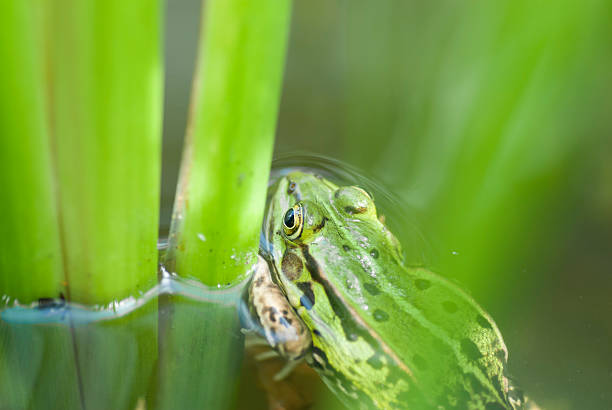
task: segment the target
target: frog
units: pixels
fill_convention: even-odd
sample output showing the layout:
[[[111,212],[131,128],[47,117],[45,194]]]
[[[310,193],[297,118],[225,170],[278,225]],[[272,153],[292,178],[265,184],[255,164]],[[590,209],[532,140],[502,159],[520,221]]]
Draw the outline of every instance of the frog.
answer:
[[[248,289],[248,308],[266,341],[288,364],[288,370],[303,360],[316,370],[323,381],[348,408],[371,409],[421,408],[504,409],[525,409],[525,397],[512,381],[507,371],[508,351],[496,323],[468,294],[452,282],[422,266],[413,266],[405,263],[401,245],[377,210],[372,195],[358,186],[337,184],[318,174],[301,170],[293,170],[280,177],[269,189],[268,203],[261,234],[262,242],[259,259]]]

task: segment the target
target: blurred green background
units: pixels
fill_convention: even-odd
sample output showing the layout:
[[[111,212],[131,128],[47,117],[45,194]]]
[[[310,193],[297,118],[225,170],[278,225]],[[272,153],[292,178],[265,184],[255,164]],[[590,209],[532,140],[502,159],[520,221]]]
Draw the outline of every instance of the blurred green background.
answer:
[[[435,250],[434,269],[460,283],[490,312],[498,324],[509,348],[511,371],[522,386],[545,409],[608,409],[612,407],[612,152],[610,141],[612,97],[612,1],[472,1],[328,1],[295,1],[275,152],[302,151],[320,153],[345,161],[377,179],[416,210],[425,233]],[[166,40],[166,79],[161,226],[168,228],[186,120],[198,29],[199,0],[168,0]]]

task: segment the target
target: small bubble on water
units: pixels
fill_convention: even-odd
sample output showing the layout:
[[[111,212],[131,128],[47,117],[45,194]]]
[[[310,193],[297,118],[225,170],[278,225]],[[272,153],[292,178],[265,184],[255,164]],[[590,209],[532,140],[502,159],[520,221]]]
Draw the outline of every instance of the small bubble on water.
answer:
[[[207,241],[206,240],[206,238],[204,234],[200,233],[197,234],[198,239],[199,239],[203,242]]]
[[[451,254],[454,255],[459,255],[459,252],[455,251],[452,251]]]

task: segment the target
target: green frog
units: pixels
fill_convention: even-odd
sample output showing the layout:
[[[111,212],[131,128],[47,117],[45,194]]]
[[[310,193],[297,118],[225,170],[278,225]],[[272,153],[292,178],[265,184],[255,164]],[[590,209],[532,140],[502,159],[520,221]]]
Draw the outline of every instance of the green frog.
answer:
[[[350,408],[412,408],[513,409],[524,408],[524,398],[511,382],[506,371],[508,353],[500,332],[490,316],[469,296],[455,285],[425,268],[405,266],[400,243],[378,215],[372,196],[357,186],[339,186],[324,178],[308,172],[294,171],[282,177],[271,188],[268,208],[262,232],[267,247],[249,286],[249,306],[269,344],[291,364],[304,360],[319,373],[326,385]]]

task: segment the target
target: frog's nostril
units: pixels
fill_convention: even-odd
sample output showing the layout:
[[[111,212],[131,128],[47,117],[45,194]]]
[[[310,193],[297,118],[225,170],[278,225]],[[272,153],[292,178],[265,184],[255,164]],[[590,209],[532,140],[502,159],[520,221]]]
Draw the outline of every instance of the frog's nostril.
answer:
[[[297,186],[295,182],[291,181],[290,182],[287,189],[287,193],[289,194],[293,194],[295,191]]]

